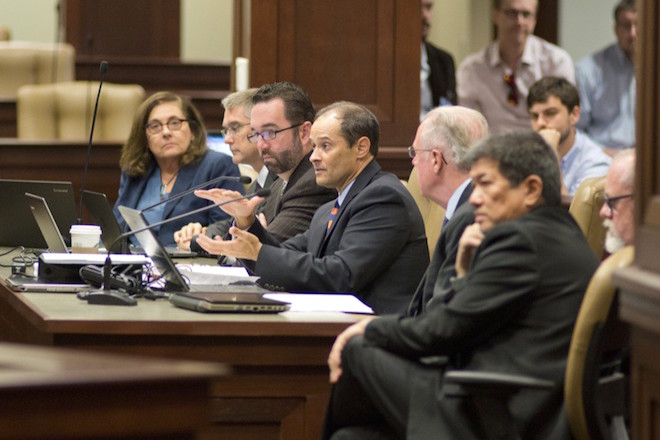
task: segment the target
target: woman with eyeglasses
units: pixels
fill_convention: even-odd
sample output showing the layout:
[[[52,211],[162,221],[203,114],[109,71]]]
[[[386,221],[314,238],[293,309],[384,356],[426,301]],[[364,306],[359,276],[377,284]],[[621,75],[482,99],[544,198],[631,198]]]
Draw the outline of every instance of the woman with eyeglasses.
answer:
[[[206,143],[206,130],[199,112],[188,99],[170,92],[158,92],[146,99],[137,110],[128,140],[123,146],[120,159],[121,175],[118,198],[114,208],[114,214],[123,230],[129,230],[117,207],[121,205],[142,211],[149,224],[198,209],[211,203],[192,194],[168,201],[168,198],[209,180],[222,176],[235,177],[236,180],[225,180],[209,186],[243,192],[243,185],[237,180],[240,175],[238,167],[233,164],[230,156],[208,149]],[[228,217],[221,209],[210,209],[152,229],[164,246],[174,246],[174,232],[190,222],[199,222],[204,226]]]

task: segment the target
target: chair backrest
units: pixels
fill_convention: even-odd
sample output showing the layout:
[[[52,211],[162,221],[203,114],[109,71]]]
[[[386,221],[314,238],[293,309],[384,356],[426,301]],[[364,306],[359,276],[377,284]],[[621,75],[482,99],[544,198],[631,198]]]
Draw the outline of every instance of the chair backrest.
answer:
[[[442,225],[445,215],[445,209],[439,205],[422,195],[421,192],[417,175],[417,171],[414,167],[411,172],[408,180],[405,185],[408,190],[414,199],[420,211],[424,221],[425,229],[430,254],[431,258],[441,232]]]
[[[599,212],[604,202],[604,195],[605,177],[587,179],[581,183],[573,197],[569,211],[578,224],[585,236],[589,245],[600,259],[603,255],[606,230],[600,217]]]
[[[601,375],[601,352],[607,351],[603,345],[612,342],[607,338],[603,338],[603,329],[616,320],[617,311],[613,309],[616,294],[616,290],[612,283],[612,273],[617,269],[628,265],[633,261],[634,251],[633,247],[627,247],[615,253],[602,262],[590,281],[579,311],[570,345],[564,387],[566,412],[574,440],[587,440],[599,438],[593,431],[599,423],[597,419],[604,417],[600,408],[593,408],[606,403],[610,406],[614,406],[613,402],[603,402],[603,396],[597,396],[597,389]]]
[[[96,98],[99,86],[99,82],[75,81],[41,85],[26,85],[19,89],[17,100],[17,133],[19,139],[48,140],[54,139],[84,141],[89,139],[89,132]],[[103,83],[94,133],[94,141],[124,141],[128,138],[136,110],[144,99],[145,91],[140,85]]]
[[[4,99],[16,99],[18,89],[22,86],[28,84],[44,84],[63,81],[73,81],[75,77],[75,50],[72,45],[65,43],[52,44],[15,41],[0,41],[0,69],[2,80],[0,84],[0,97]]]

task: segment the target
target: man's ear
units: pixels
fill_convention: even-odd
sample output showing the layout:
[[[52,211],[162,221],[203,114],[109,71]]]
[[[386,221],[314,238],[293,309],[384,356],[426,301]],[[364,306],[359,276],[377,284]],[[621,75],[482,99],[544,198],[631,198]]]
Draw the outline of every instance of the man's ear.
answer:
[[[359,138],[354,147],[356,150],[357,158],[362,159],[366,158],[370,153],[370,142],[369,137],[363,136]]]
[[[303,145],[307,143],[310,139],[312,123],[309,121],[305,121],[299,128],[299,134],[301,142]]]
[[[543,182],[541,178],[537,175],[529,175],[522,184],[524,185],[525,189],[525,197],[524,202],[526,207],[532,208],[542,203],[543,197],[542,198],[543,189]]]
[[[432,149],[429,153],[430,156],[432,161],[433,172],[437,175],[440,171],[441,170],[443,165],[444,165],[441,153],[438,149]]]
[[[575,126],[578,122],[580,117],[581,112],[579,106],[574,106],[572,110],[571,110],[569,114],[570,122],[571,126]]]

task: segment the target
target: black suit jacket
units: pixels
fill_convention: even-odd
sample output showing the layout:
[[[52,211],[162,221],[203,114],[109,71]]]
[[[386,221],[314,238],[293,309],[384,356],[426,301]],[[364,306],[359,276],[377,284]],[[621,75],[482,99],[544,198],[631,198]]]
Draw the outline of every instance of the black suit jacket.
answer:
[[[459,240],[465,228],[474,222],[474,209],[468,201],[473,189],[471,183],[464,190],[459,199],[457,207],[452,217],[443,227],[434,250],[434,254],[422,280],[416,290],[407,312],[407,316],[415,316],[423,312],[430,302],[443,301],[447,294],[451,290],[450,279],[456,275],[455,266]]]
[[[455,66],[453,58],[449,53],[425,41],[424,42],[428,58],[428,62],[430,69],[430,75],[428,80],[431,88],[434,106],[440,105],[440,97],[445,97],[453,104],[457,104],[456,84],[455,75]]]
[[[542,206],[516,220],[502,223],[489,230],[474,257],[467,275],[452,283],[453,294],[450,300],[436,303],[420,316],[411,318],[386,317],[372,321],[366,328],[365,342],[410,359],[431,355],[444,355],[450,358],[450,368],[529,374],[562,384],[572,331],[584,292],[599,262],[570,214],[564,208]],[[439,386],[440,376],[431,375],[433,382],[420,384],[411,407],[407,438],[449,438],[478,439],[480,433],[474,432],[466,408],[454,399],[444,399],[435,393]],[[562,422],[563,384],[552,391],[523,391],[513,397],[510,407],[522,438],[553,438],[550,432],[566,425]],[[437,411],[436,416],[430,416],[428,411]]]
[[[277,288],[290,291],[353,293],[373,308],[376,313],[404,313],[415,287],[421,278],[429,260],[423,220],[414,200],[396,176],[383,172],[374,159],[361,173],[354,182],[334,219],[331,229],[327,230],[329,214],[334,205],[334,200],[318,209],[307,231],[292,238],[281,244],[256,222],[250,229],[264,244],[256,262],[245,261],[246,266],[259,276],[267,288]]]
[[[208,225],[206,234],[210,237],[214,237],[218,236],[223,237],[227,234],[229,229],[233,223],[233,218],[228,218]],[[268,188],[270,188],[274,182],[278,179],[277,175],[269,172],[264,183],[263,187],[259,185],[256,178],[247,189],[247,194],[250,194],[262,188]],[[205,250],[201,248],[197,242],[197,234],[192,238],[190,247],[192,252],[205,253]],[[257,212],[260,212],[265,202],[264,200],[257,208]]]

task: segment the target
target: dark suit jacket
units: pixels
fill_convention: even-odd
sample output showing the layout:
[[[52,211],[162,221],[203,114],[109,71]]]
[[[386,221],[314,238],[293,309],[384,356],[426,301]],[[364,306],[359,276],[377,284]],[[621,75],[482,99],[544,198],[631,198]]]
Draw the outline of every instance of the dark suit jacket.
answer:
[[[474,222],[474,210],[468,201],[472,191],[471,183],[465,189],[459,199],[457,208],[452,217],[443,228],[437,242],[432,259],[421,281],[416,290],[407,312],[407,316],[415,316],[423,312],[431,301],[442,301],[451,288],[450,279],[456,275],[455,262],[458,250],[458,244],[463,232],[466,227]]]
[[[467,275],[452,283],[453,294],[448,301],[436,303],[420,316],[413,318],[386,317],[372,321],[366,328],[365,342],[412,360],[429,355],[450,356],[450,367],[535,375],[562,384],[571,335],[584,292],[599,263],[570,214],[564,208],[541,206],[517,220],[500,224],[490,230],[477,250]],[[479,438],[463,405],[456,404],[456,399],[437,399],[438,382],[421,384],[415,398],[411,403],[408,438]],[[550,392],[521,392],[514,397],[510,406],[522,438],[551,438],[550,431],[564,426],[562,413],[563,385]],[[429,416],[430,409],[437,411],[436,416]]]
[[[405,311],[415,287],[421,278],[428,263],[428,251],[422,217],[411,195],[394,175],[383,172],[374,159],[358,176],[339,210],[329,231],[327,225],[330,212],[334,205],[334,201],[329,202],[317,210],[307,231],[292,238],[281,244],[255,222],[250,230],[258,236],[264,244],[256,262],[244,262],[258,275],[268,288],[280,288],[291,291],[354,293],[378,313],[401,313]]]
[[[440,97],[444,96],[453,104],[457,104],[457,100],[455,74],[455,67],[453,57],[447,52],[425,41],[424,43],[428,58],[428,62],[431,72],[428,80],[431,88],[434,106],[440,105]]]
[[[233,223],[233,218],[227,218],[217,222],[210,224],[206,233],[209,237],[213,237],[217,236],[224,237]],[[251,194],[260,189],[265,188],[270,188],[274,182],[278,179],[278,176],[269,172],[264,183],[263,187],[258,184],[257,180],[254,180],[247,190],[247,194]],[[192,239],[190,245],[191,251],[201,253],[205,252],[197,243],[197,234]],[[257,212],[260,212],[265,202],[264,200],[257,208]]]
[[[240,176],[238,168],[231,160],[230,156],[214,151],[209,150],[199,162],[183,167],[179,172],[171,192],[172,196],[204,182],[220,176]],[[113,210],[119,224],[123,231],[129,230],[117,207],[121,205],[132,208],[136,207],[145,188],[149,177],[156,171],[157,165],[153,162],[145,177],[131,177],[122,172],[118,198]],[[174,232],[190,222],[199,222],[203,224],[208,224],[228,217],[220,208],[217,208],[193,215],[161,226],[158,237],[164,245],[174,245]],[[197,197],[192,193],[181,198],[166,203],[164,208],[163,219],[172,217],[212,204],[211,202]],[[244,192],[243,184],[236,181],[221,181],[214,186]]]

